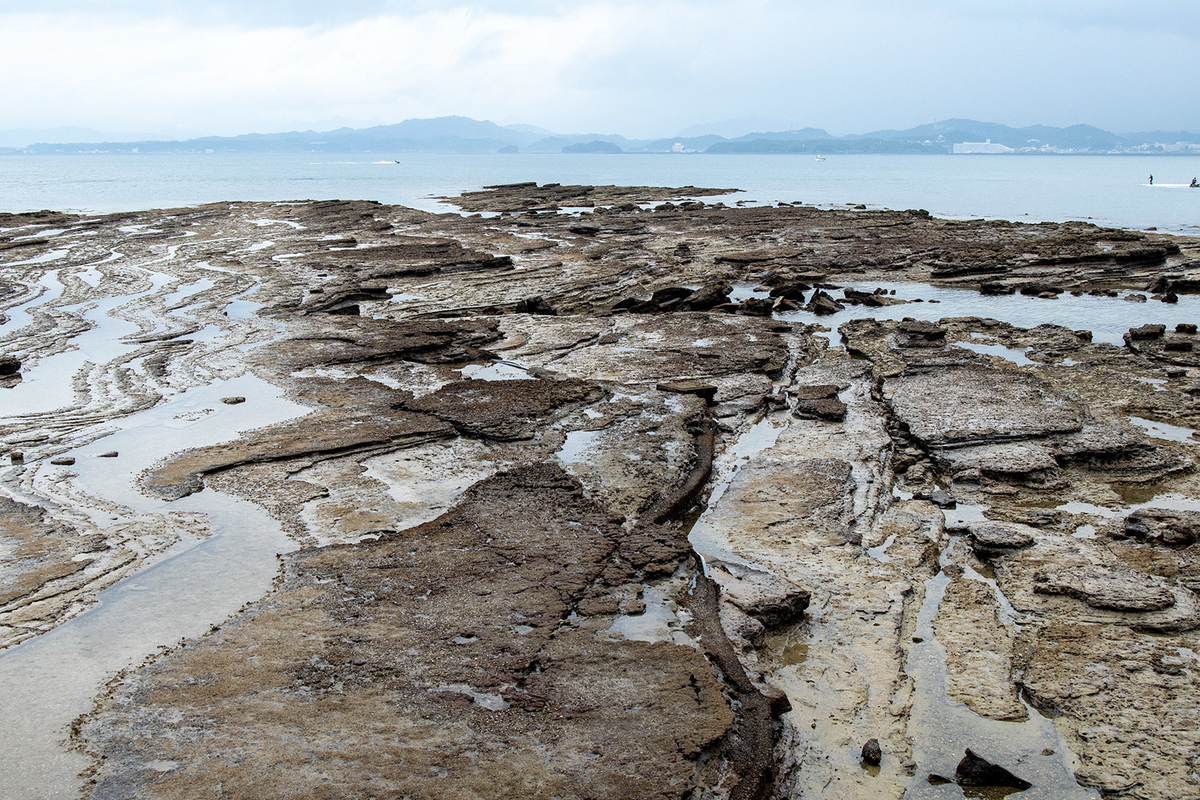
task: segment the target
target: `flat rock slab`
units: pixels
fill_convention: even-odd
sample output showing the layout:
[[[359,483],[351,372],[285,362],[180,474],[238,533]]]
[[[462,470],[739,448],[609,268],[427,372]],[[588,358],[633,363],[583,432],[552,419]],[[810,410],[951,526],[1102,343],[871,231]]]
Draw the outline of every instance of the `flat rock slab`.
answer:
[[[1034,592],[1041,594],[1059,594],[1078,598],[1093,608],[1123,612],[1143,612],[1160,611],[1176,604],[1176,597],[1172,591],[1150,576],[1123,569],[1112,569],[1090,565],[1054,568],[1034,576]]]
[[[1016,523],[997,522],[989,521],[980,523],[972,523],[968,528],[972,541],[978,549],[985,551],[1000,551],[1018,549],[1034,545],[1036,529]]]
[[[626,640],[604,633],[611,619],[572,612],[595,587],[640,580],[612,554],[645,533],[626,531],[583,495],[579,485],[557,468],[539,466],[496,475],[470,489],[455,509],[431,523],[375,542],[302,551],[287,558],[281,588],[223,628],[161,659],[119,690],[110,707],[86,725],[85,735],[102,761],[92,796],[190,798],[226,792],[237,796],[312,796],[313,787],[329,780],[341,798],[374,795],[459,798],[536,796],[677,798],[695,787],[696,759],[733,724],[732,713],[710,664],[692,646]]]
[[[884,392],[886,401],[898,419],[908,425],[913,435],[926,444],[938,445],[1024,438],[1080,430],[1084,411],[1075,401],[1035,378],[1007,371],[976,366],[962,366],[927,372],[905,374],[885,381]]]
[[[1179,648],[1191,648],[1196,640],[1190,635],[1146,636],[1121,626],[1084,624],[1063,621],[1051,623],[1033,643],[1022,682],[1035,705],[1060,711],[1054,723],[1081,762],[1075,773],[1081,784],[1097,788],[1103,795],[1157,798],[1200,797],[1200,779],[1191,763],[1196,750],[1195,703],[1189,699],[1200,695],[1200,671]],[[1117,735],[1095,735],[1099,731],[1121,732]]]
[[[595,385],[573,380],[554,381],[542,380],[508,380],[492,381],[469,380],[454,382],[405,405],[409,410],[429,414],[450,423],[463,434],[502,441],[530,439],[555,410],[565,405],[599,399],[604,393]]]

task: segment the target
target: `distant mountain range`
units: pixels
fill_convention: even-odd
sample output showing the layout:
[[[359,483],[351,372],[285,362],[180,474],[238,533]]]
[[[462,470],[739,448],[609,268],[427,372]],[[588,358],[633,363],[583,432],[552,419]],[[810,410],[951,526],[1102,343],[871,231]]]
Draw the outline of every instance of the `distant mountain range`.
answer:
[[[47,143],[0,149],[4,153],[54,154],[59,153],[369,153],[387,157],[414,152],[474,154],[495,153],[587,153],[622,154],[687,152],[738,154],[820,153],[889,153],[944,154],[958,152],[1177,154],[1200,154],[1200,134],[1158,131],[1120,135],[1082,124],[1064,128],[1041,126],[1014,128],[1001,124],[962,119],[945,120],[905,130],[885,130],[836,137],[819,128],[750,133],[730,139],[713,133],[648,140],[631,139],[615,134],[558,134],[530,125],[503,125],[457,116],[409,120],[395,124],[370,127],[188,139],[105,142]]]

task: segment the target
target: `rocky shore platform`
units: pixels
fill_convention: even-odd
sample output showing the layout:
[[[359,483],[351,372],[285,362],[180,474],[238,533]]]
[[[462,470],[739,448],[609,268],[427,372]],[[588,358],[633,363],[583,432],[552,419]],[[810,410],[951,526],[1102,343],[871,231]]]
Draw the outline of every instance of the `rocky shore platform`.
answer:
[[[937,219],[922,211],[741,205],[728,189],[543,185],[528,182],[447,198],[463,212],[436,214],[360,201],[233,203],[116,215],[0,214],[0,676],[4,685],[0,795],[111,798],[934,798],[972,796],[1168,798],[1200,797],[1200,333],[1200,240],[1086,225]]]

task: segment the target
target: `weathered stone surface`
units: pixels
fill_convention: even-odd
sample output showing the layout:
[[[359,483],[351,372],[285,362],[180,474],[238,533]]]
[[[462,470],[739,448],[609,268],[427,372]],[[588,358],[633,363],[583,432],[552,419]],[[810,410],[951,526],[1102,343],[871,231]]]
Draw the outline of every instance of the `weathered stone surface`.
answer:
[[[834,299],[828,294],[822,290],[817,289],[814,293],[808,304],[805,306],[805,310],[818,315],[823,316],[831,315],[844,310],[845,306]]]
[[[788,580],[765,570],[752,568],[733,562],[708,560],[708,574],[720,589],[721,597],[769,628],[792,622],[803,613],[809,603],[811,595],[808,591]]]
[[[797,416],[801,416],[836,421],[843,419],[847,411],[847,405],[836,398],[810,399],[801,398],[794,404],[793,411]]]
[[[737,190],[704,188],[690,186],[674,188],[646,187],[567,185],[549,183],[542,185],[529,182],[490,186],[449,199],[466,211],[501,211],[516,212],[555,206],[588,206],[651,202],[657,200],[707,196],[718,196],[731,193]]]
[[[612,524],[563,472],[543,466],[498,476],[473,488],[455,510],[428,525],[372,543],[305,551],[289,557],[283,584],[269,599],[221,630],[164,658],[117,693],[107,710],[85,725],[85,734],[107,757],[96,776],[95,797],[151,793],[158,797],[190,797],[214,791],[292,796],[306,794],[325,777],[337,784],[340,796],[356,796],[390,786],[396,791],[446,797],[535,795],[676,797],[692,788],[702,750],[726,733],[733,718],[709,664],[692,647],[607,637],[600,626],[569,612],[596,580],[610,587],[634,576],[609,559],[627,532]],[[152,766],[166,761],[182,767],[162,772]],[[201,724],[199,736],[178,734]]]
[[[1166,587],[1145,575],[1140,575],[1128,570],[1119,570],[1090,566],[1050,569],[1035,577],[1034,591],[1043,594],[1060,594],[1078,598],[1094,608],[1127,612],[1160,611],[1176,604],[1175,594]]]
[[[1192,705],[1184,700],[1200,690],[1200,675],[1179,652],[1178,647],[1190,648],[1193,636],[1147,636],[1119,626],[1085,625],[1053,620],[1035,643],[1024,672],[1023,684],[1036,705],[1057,711],[1056,724],[1082,765],[1076,772],[1080,783],[1110,795],[1140,798],[1190,797],[1200,791],[1200,781],[1194,769],[1196,726]]]
[[[995,522],[972,523],[968,528],[973,542],[977,549],[985,552],[994,552],[1029,547],[1034,543],[1036,530],[1026,526],[1013,523]]]
[[[1163,509],[1147,508],[1136,510],[1126,518],[1123,529],[1123,534],[1128,537],[1163,544],[1169,547],[1185,547],[1194,543],[1200,538],[1200,512],[1174,511]]]
[[[500,440],[531,439],[539,427],[560,407],[598,399],[602,393],[597,387],[576,381],[519,380],[469,381],[450,383],[431,394],[405,403],[405,408],[434,416],[451,424],[462,434]]]
[[[972,366],[951,368],[928,374],[908,374],[888,379],[884,385],[885,399],[894,414],[921,441],[931,445],[965,444],[987,440],[997,441],[1076,431],[1082,427],[1082,410],[1076,401],[1058,392],[1035,378],[996,369]]]
[[[898,798],[918,788],[914,752],[913,703],[934,684],[912,657],[914,618],[940,565],[951,579],[934,625],[946,653],[946,689],[991,717],[1015,713],[1013,675],[1028,681],[1084,761],[1083,780],[1135,798],[1193,797],[1187,651],[1198,650],[1200,566],[1187,520],[1112,517],[1159,495],[1200,496],[1189,443],[1147,438],[1129,416],[1197,428],[1189,375],[1200,363],[1190,322],[1119,349],[1058,325],[1021,329],[990,318],[985,296],[978,317],[845,323],[827,345],[801,307],[815,291],[840,294],[822,307],[866,313],[894,298],[846,287],[905,280],[1060,298],[1146,288],[1163,301],[1192,283],[1200,248],[1188,240],[1091,226],[938,220],[925,213],[656,203],[684,192],[524,185],[473,199],[520,209],[501,216],[438,215],[366,202],[241,203],[60,221],[62,240],[38,214],[11,218],[22,231],[0,230],[0,306],[27,302],[54,268],[64,292],[39,308],[12,355],[35,366],[91,326],[79,310],[104,297],[150,292],[113,313],[140,328],[128,357],[81,372],[61,412],[8,419],[0,433],[5,454],[23,453],[9,489],[48,498],[38,530],[69,521],[61,549],[20,563],[38,569],[82,557],[83,568],[14,599],[0,633],[10,642],[60,623],[103,587],[185,535],[203,539],[205,524],[173,507],[143,514],[89,494],[90,469],[141,470],[138,448],[122,445],[120,460],[96,464],[106,445],[83,452],[76,469],[50,469],[49,457],[83,447],[134,413],[177,398],[174,431],[237,418],[239,440],[171,455],[148,476],[169,496],[204,485],[261,505],[307,550],[290,558],[276,594],[116,686],[116,705],[79,740],[103,753],[97,795],[196,795],[220,773],[224,792],[311,793],[336,773],[339,795],[486,796],[754,795],[778,766],[776,795]],[[746,560],[812,594],[807,614],[769,629],[698,577],[683,530],[709,497],[694,539],[724,561]],[[966,545],[929,501],[939,486],[956,499],[959,517],[1038,526],[1028,547]],[[261,380],[245,406],[226,407],[194,388],[239,379]],[[313,409],[286,424],[244,429],[284,401]],[[788,414],[791,401],[837,401],[839,420]],[[18,771],[52,769],[10,747],[0,772]],[[732,285],[770,288],[769,301],[726,303]],[[973,342],[1022,351],[1027,365],[956,346]],[[874,737],[888,756],[864,771],[860,744]],[[1063,630],[1108,631],[1075,654]],[[512,484],[557,463],[576,479],[533,480]],[[1041,786],[1050,758],[1013,768]],[[139,265],[152,263],[173,280],[156,291]],[[973,738],[965,736],[941,757],[948,771]],[[187,285],[210,287],[164,306],[160,301]],[[51,262],[36,261],[69,237],[71,252]],[[1135,331],[1144,305],[1121,304]],[[493,388],[482,377],[534,377]],[[108,550],[74,547],[98,535]]]
[[[202,476],[244,464],[283,461],[300,458],[320,458],[390,445],[413,444],[454,435],[454,427],[430,415],[401,410],[396,406],[408,396],[372,382],[360,380],[343,384],[338,390],[312,394],[327,402],[327,407],[293,421],[261,429],[235,442],[186,451],[153,468],[145,478],[144,486],[166,497],[179,497],[200,490]]]

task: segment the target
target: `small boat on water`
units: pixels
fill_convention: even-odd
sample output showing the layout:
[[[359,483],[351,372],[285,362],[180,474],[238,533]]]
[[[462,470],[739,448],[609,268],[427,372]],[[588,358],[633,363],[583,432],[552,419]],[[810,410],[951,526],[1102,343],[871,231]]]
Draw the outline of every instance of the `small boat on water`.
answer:
[[[817,155],[815,158],[815,161],[822,162],[826,160],[825,156],[821,155]]]

